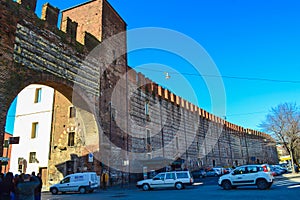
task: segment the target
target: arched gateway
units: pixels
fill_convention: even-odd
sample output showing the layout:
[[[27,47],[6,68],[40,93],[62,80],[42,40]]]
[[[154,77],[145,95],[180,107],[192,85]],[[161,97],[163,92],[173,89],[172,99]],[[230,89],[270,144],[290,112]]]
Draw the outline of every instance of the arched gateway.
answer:
[[[104,0],[91,1],[78,7],[63,11],[61,26],[61,31],[57,27],[59,10],[47,3],[43,6],[41,20],[35,14],[36,0],[18,0],[18,2],[8,1],[1,1],[0,6],[0,38],[1,42],[0,51],[0,64],[1,68],[0,75],[0,116],[0,144],[3,144],[7,112],[13,100],[22,89],[31,84],[40,84],[52,87],[66,97],[75,107],[79,108],[85,113],[81,115],[86,126],[96,126],[92,129],[98,131],[97,138],[93,137],[93,142],[90,142],[90,147],[86,144],[86,148],[94,154],[99,153],[99,144],[105,142],[105,138],[100,138],[101,132],[108,134],[110,128],[106,126],[102,127],[101,121],[109,121],[109,116],[108,111],[111,107],[110,102],[112,90],[112,86],[127,69],[126,64],[126,55],[122,55],[117,58],[113,57],[115,53],[120,49],[125,49],[126,43],[125,38],[120,37],[107,47],[106,52],[96,51],[98,54],[95,58],[89,55],[92,49],[97,46],[100,42],[114,34],[125,31],[126,26],[125,23],[108,3]],[[84,19],[77,19],[75,15],[80,16],[80,12],[86,13],[89,8],[97,9],[97,16],[88,16]],[[85,20],[94,20],[92,24],[85,23]],[[122,149],[124,145],[123,141],[118,143]],[[111,69],[118,70],[118,72],[111,73]],[[4,150],[0,147],[0,156]],[[108,76],[110,76],[110,82],[106,81]],[[105,152],[105,143],[104,146],[101,152]],[[109,61],[112,57],[114,62]],[[86,128],[87,131],[92,128]]]
[[[174,165],[173,161],[181,157],[180,167],[195,169],[214,165],[219,166],[228,166],[251,163],[253,159],[273,163],[277,162],[277,156],[274,140],[266,134],[241,127],[228,122],[196,106],[149,80],[139,73],[134,72],[127,64],[126,45],[126,24],[106,0],[93,0],[63,11],[60,31],[57,27],[58,16],[59,10],[47,3],[43,7],[41,20],[34,14],[36,0],[18,0],[18,3],[7,0],[0,2],[0,69],[0,146],[3,142],[7,113],[11,103],[21,90],[31,84],[41,84],[52,87],[63,95],[76,107],[83,112],[81,116],[86,126],[92,125],[97,127],[91,129],[87,127],[85,135],[91,134],[89,130],[96,130],[98,137],[86,145],[88,150],[86,154],[88,162],[94,163],[93,157],[99,158],[97,165],[108,168],[112,167],[123,172],[145,173],[152,170],[157,170],[168,165]],[[126,180],[126,176],[117,173],[112,175]],[[129,88],[129,84],[139,85],[133,89]],[[0,148],[0,156],[4,150]],[[156,165],[158,159],[160,164]]]

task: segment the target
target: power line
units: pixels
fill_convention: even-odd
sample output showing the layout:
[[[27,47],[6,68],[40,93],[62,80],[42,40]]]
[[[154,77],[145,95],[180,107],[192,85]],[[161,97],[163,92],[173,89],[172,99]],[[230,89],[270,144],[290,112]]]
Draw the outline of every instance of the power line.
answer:
[[[261,114],[265,113],[266,114],[269,112],[267,111],[259,111],[255,112],[243,113],[238,113],[227,115],[226,116],[226,117],[231,116],[237,116],[248,115]]]
[[[282,80],[276,79],[262,78],[244,77],[235,76],[219,75],[218,75],[198,74],[182,72],[168,72],[168,74],[178,75],[195,76],[204,77],[217,78],[234,79],[240,80],[257,81],[275,82],[280,83],[291,83],[300,84],[300,80]],[[165,71],[146,68],[140,67],[138,67],[134,69],[139,69],[151,71],[156,72],[165,73]]]

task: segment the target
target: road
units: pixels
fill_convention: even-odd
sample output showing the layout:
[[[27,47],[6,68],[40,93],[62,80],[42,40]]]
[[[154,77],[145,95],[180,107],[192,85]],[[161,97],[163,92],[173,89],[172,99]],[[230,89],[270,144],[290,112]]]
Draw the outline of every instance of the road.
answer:
[[[126,200],[141,200],[139,199],[148,200],[167,200],[165,199],[179,200],[190,199],[188,200],[211,199],[209,200],[229,199],[262,200],[260,199],[266,200],[270,199],[274,200],[281,199],[298,199],[298,195],[300,194],[300,177],[289,179],[283,179],[277,180],[269,190],[259,190],[255,187],[242,187],[232,190],[228,191],[224,190],[220,187],[214,184],[217,178],[208,178],[194,186],[189,187],[183,190],[168,189],[164,189],[148,191],[144,191],[137,189],[133,188],[129,189],[109,189],[105,191],[101,190],[96,191],[90,194],[68,194],[52,195],[49,193],[43,193],[42,198],[44,200],[66,200],[70,199],[75,200],[94,200],[98,199],[105,200],[117,199]]]

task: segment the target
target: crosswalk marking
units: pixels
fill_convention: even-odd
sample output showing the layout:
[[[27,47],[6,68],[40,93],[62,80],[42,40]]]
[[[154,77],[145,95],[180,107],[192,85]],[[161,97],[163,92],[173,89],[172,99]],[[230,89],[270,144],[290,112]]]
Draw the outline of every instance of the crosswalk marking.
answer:
[[[277,186],[283,186],[296,185],[300,185],[300,183],[295,181],[289,180],[282,180],[274,182],[274,185]]]

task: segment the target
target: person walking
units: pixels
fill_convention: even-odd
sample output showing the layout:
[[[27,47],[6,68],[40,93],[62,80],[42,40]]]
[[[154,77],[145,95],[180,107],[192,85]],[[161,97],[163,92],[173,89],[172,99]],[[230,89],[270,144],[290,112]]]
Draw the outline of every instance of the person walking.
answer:
[[[11,196],[14,191],[13,174],[14,173],[8,172],[3,179],[4,180],[0,182],[0,199],[3,200],[11,200]]]
[[[109,176],[107,172],[105,170],[102,174],[101,180],[102,178],[103,189],[106,190],[107,189],[108,179],[109,181]]]
[[[32,177],[28,174],[26,174],[23,176],[23,180],[22,180],[17,184],[16,189],[16,196],[18,200],[34,200],[35,196],[34,197],[35,188],[38,187],[39,183],[39,181],[37,177],[33,176]]]
[[[36,177],[39,181],[39,185],[35,188],[35,200],[41,200],[41,194],[43,182],[42,184],[41,174],[39,172]]]

